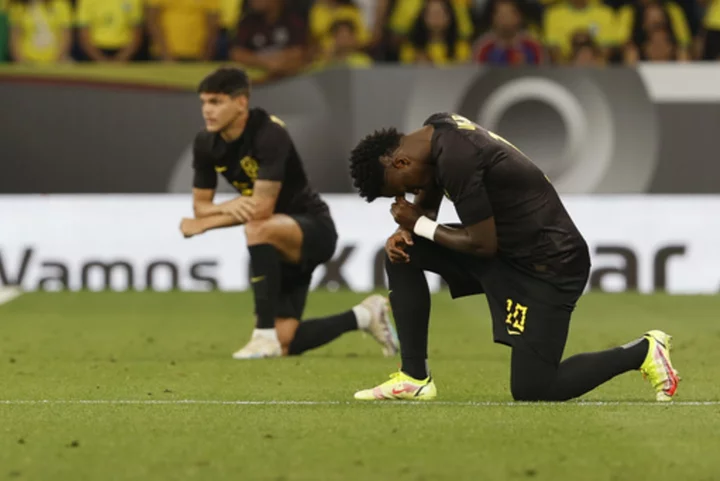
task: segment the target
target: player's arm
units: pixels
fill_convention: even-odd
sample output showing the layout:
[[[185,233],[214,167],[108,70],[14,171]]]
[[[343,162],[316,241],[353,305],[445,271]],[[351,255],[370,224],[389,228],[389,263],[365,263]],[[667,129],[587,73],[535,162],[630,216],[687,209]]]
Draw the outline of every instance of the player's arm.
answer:
[[[292,141],[284,125],[279,119],[272,117],[270,122],[258,132],[255,145],[258,164],[257,178],[254,183],[253,191],[254,211],[253,220],[262,220],[271,217],[274,213],[278,197],[280,193],[285,174],[285,166],[293,147]]]
[[[253,220],[265,220],[273,215],[279,194],[283,184],[279,181],[263,180],[259,180],[255,182],[252,199],[254,200],[254,211]]]
[[[439,224],[424,214],[420,207],[410,203],[402,197],[398,197],[390,210],[397,223],[403,228],[448,248],[461,252],[484,257],[494,256],[497,251],[497,237],[494,217],[490,216],[466,226],[455,228]],[[465,217],[461,213],[461,218]]]
[[[423,211],[425,216],[433,220],[436,220],[438,216],[440,206],[443,196],[442,190],[439,188],[434,188],[432,189],[424,190],[416,196],[413,203]]]

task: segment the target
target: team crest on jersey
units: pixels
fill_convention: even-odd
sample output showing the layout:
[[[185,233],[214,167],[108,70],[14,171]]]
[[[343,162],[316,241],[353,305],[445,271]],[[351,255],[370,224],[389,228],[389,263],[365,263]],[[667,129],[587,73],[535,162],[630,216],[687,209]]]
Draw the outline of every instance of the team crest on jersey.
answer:
[[[249,156],[246,156],[240,160],[240,164],[242,168],[245,173],[250,179],[253,183],[257,178],[259,169],[257,160]]]

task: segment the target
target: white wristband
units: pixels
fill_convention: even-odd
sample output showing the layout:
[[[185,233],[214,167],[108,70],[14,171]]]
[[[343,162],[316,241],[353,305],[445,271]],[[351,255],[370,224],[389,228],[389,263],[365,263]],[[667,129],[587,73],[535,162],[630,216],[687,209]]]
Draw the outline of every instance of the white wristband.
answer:
[[[434,236],[436,231],[438,227],[438,223],[425,216],[421,216],[416,222],[414,226],[413,231],[418,236],[425,238],[431,241],[434,241]]]

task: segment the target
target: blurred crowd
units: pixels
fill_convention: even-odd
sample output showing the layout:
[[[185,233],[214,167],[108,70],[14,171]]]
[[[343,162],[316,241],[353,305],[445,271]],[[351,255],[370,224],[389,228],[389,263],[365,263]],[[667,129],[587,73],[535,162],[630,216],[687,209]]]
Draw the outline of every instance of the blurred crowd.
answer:
[[[340,64],[364,67],[375,62],[444,65],[457,64],[524,65],[551,64],[588,66],[720,59],[720,0],[250,0],[0,0],[0,62],[32,63],[161,61],[168,62],[231,61],[260,70],[280,78],[312,68]]]

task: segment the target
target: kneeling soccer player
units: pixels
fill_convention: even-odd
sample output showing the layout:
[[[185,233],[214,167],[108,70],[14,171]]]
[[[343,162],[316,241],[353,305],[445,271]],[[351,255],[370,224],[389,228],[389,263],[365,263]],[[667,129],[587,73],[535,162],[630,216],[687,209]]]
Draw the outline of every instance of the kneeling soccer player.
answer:
[[[198,88],[206,129],[197,135],[194,144],[194,177],[193,200],[195,219],[182,219],[181,230],[187,238],[212,229],[244,224],[252,274],[251,280],[255,303],[256,327],[249,343],[232,355],[236,360],[296,355],[325,344],[348,331],[365,330],[381,344],[387,357],[397,353],[397,339],[389,317],[387,301],[383,296],[372,296],[346,312],[325,318],[301,322],[313,270],[331,258],[336,247],[337,233],[327,205],[310,186],[302,162],[286,129],[280,120],[258,108],[249,108],[250,82],[244,71],[234,68],[221,68],[204,79]],[[213,203],[219,172],[242,195],[222,204]]]
[[[571,315],[585,287],[591,265],[587,244],[571,219],[549,179],[525,155],[504,139],[458,115],[439,113],[430,117],[421,129],[406,136],[391,128],[373,133],[360,142],[351,154],[351,173],[361,196],[370,202],[379,197],[396,197],[391,213],[400,227],[386,242],[386,270],[389,278],[390,298],[401,347],[402,369],[382,385],[355,393],[356,399],[433,399],[437,391],[427,366],[427,352],[430,297],[424,271],[437,272],[448,284],[453,298],[485,293],[491,314],[495,341],[511,347],[511,391],[514,399],[524,401],[565,401],[582,395],[622,373],[639,369],[652,384],[658,401],[671,400],[680,380],[670,361],[670,335],[654,329],[641,338],[615,349],[572,356],[562,361]],[[453,202],[462,225],[439,225],[435,220],[443,195]],[[406,192],[417,195],[413,204],[404,199]]]

